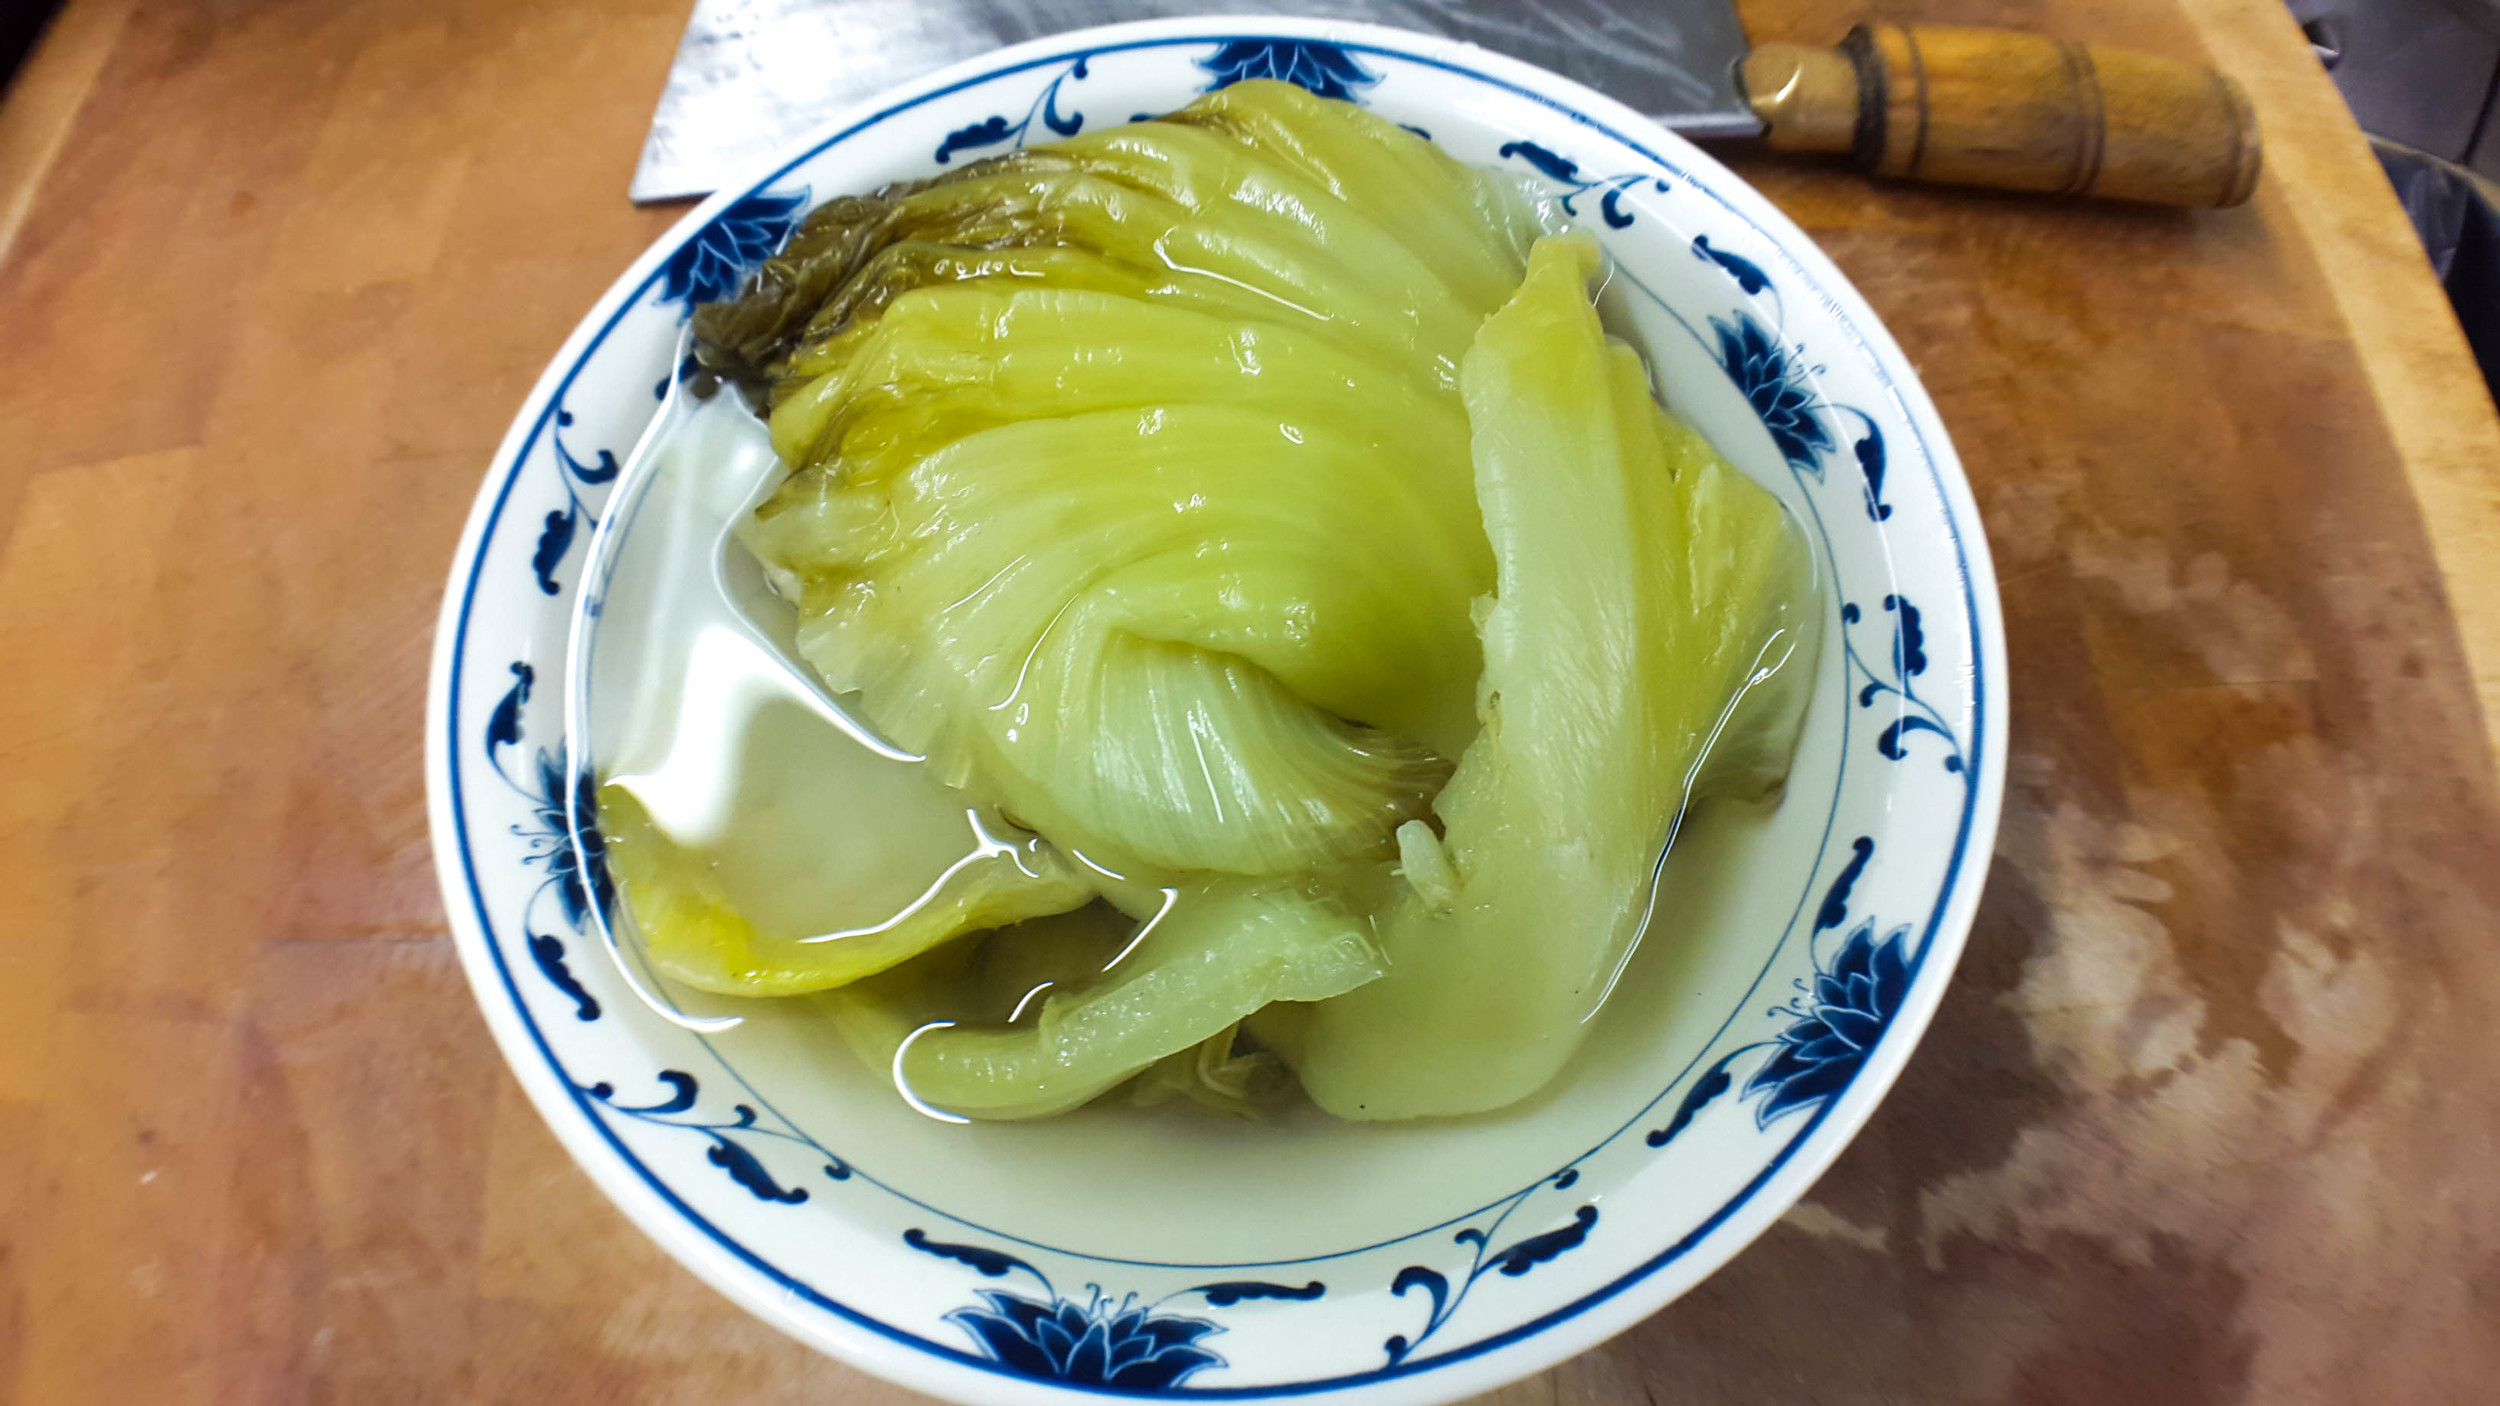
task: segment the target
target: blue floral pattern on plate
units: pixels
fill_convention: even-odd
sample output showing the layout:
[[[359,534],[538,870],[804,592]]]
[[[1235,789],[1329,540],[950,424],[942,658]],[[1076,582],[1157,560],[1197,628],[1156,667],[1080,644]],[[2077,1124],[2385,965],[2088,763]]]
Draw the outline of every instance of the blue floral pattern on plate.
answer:
[[[1930,701],[1918,693],[1916,679],[1928,669],[1921,612],[1904,594],[1890,593],[1881,597],[1881,609],[1893,619],[1893,638],[1889,652],[1871,659],[1857,648],[1854,636],[1847,639],[1846,656],[1852,674],[1865,680],[1854,694],[1859,708],[1871,708],[1887,694],[1897,700],[1898,715],[1877,734],[1876,747],[1888,760],[1906,760],[1905,742],[1918,733],[1931,734],[1943,746],[1942,767],[1969,780],[1963,747],[1949,719]],[[1860,624],[1866,615],[1855,602],[1843,604],[1841,616],[1845,629]]]
[[[1316,41],[1275,39],[1239,39],[1222,44],[1211,55],[1196,62],[1212,76],[1203,91],[1214,91],[1248,79],[1273,79],[1293,83],[1321,97],[1360,102],[1359,90],[1375,85],[1381,80],[1339,45]]]
[[[1063,83],[1083,80],[1088,76],[1087,57],[1080,56],[1051,78],[1019,119],[1012,123],[1000,113],[951,131],[936,149],[933,159],[941,165],[949,163],[957,153],[1008,144],[1021,149],[1035,121],[1062,138],[1079,134],[1086,119],[1081,112],[1061,113],[1058,103]]]
[[[736,1103],[728,1120],[706,1119],[695,1112],[701,1087],[693,1073],[663,1068],[655,1078],[671,1091],[661,1101],[636,1106],[616,1102],[615,1088],[603,1080],[580,1090],[614,1112],[650,1125],[695,1131],[707,1137],[711,1144],[705,1157],[758,1200],[788,1205],[800,1205],[810,1200],[810,1190],[795,1183],[785,1186],[739,1135],[745,1133],[807,1148],[825,1176],[836,1182],[848,1180],[853,1174],[848,1164],[803,1134],[763,1126],[754,1106]]]
[[[1041,1271],[1020,1257],[977,1246],[936,1241],[917,1228],[905,1232],[904,1243],[924,1253],[964,1263],[984,1278],[999,1279],[1022,1273],[1040,1286],[1039,1299],[1001,1289],[978,1289],[979,1304],[950,1310],[944,1317],[970,1335],[987,1358],[1025,1376],[1067,1384],[1135,1391],[1173,1389],[1201,1370],[1226,1365],[1221,1354],[1199,1344],[1224,1329],[1210,1319],[1162,1311],[1162,1303],[1143,1303],[1135,1293],[1113,1298],[1094,1285],[1083,1302],[1060,1294]],[[1194,1287],[1172,1297],[1201,1296],[1210,1306],[1225,1307],[1253,1298],[1316,1299],[1325,1293],[1317,1281],[1299,1289],[1277,1284],[1237,1281]]]
[[[1264,78],[1292,82],[1320,96],[1358,101],[1357,90],[1379,81],[1339,46],[1313,42],[1242,40],[1221,45],[1213,54],[1197,62],[1213,77],[1202,90],[1213,91],[1247,79]],[[1002,112],[950,131],[935,150],[934,160],[943,166],[959,153],[1002,146],[1023,147],[1036,124],[1059,137],[1072,137],[1082,131],[1086,119],[1081,112],[1060,110],[1062,85],[1087,78],[1089,55],[1081,55],[1052,77],[1019,118],[1012,120]],[[1140,113],[1132,120],[1146,120],[1152,114]]]
[[[1771,1039],[1744,1043],[1715,1059],[1687,1090],[1667,1124],[1646,1134],[1649,1147],[1665,1147],[1683,1133],[1705,1109],[1736,1085],[1729,1068],[1743,1056],[1766,1049],[1773,1051],[1747,1079],[1740,1098],[1762,1097],[1755,1121],[1764,1127],[1783,1114],[1828,1103],[1848,1086],[1902,1008],[1914,970],[1907,926],[1897,927],[1878,941],[1871,916],[1849,933],[1836,953],[1791,1000],[1775,1010],[1788,1021]],[[1815,936],[1846,924],[1852,890],[1862,878],[1875,851],[1873,838],[1861,836],[1852,843],[1851,854],[1827,891],[1812,931]]]
[[[656,302],[677,307],[680,317],[690,316],[695,305],[733,295],[748,274],[782,247],[801,219],[809,193],[803,188],[795,191],[760,193],[739,199],[691,236],[661,267]],[[549,437],[565,496],[563,504],[545,514],[531,560],[537,586],[544,595],[560,596],[564,586],[556,573],[598,518],[585,494],[610,486],[622,469],[615,451],[604,447],[585,455],[566,444],[563,432],[575,425],[574,411],[559,405]],[[690,356],[672,372],[681,378],[695,370]],[[670,379],[663,375],[654,392],[663,398]]]
[[[1491,1246],[1515,1211],[1542,1190],[1567,1191],[1576,1185],[1581,1174],[1575,1164],[1530,1185],[1499,1205],[1488,1225],[1463,1227],[1452,1236],[1452,1243],[1473,1248],[1470,1262],[1460,1273],[1454,1294],[1449,1276],[1430,1266],[1415,1264],[1401,1269],[1390,1282],[1391,1292],[1400,1297],[1420,1288],[1430,1302],[1426,1322],[1411,1339],[1404,1334],[1392,1335],[1382,1344],[1389,1364],[1398,1365],[1451,1320],[1476,1282],[1489,1272],[1516,1279],[1582,1244],[1600,1217],[1594,1204],[1581,1203],[1562,1226],[1520,1238],[1495,1251]]]
[[[556,574],[582,530],[597,520],[583,495],[609,485],[622,468],[613,451],[602,448],[585,458],[566,445],[562,431],[575,424],[571,410],[559,408],[555,416],[555,430],[549,436],[565,495],[565,503],[545,515],[531,562],[538,588],[547,596],[561,595],[563,587]]]
[[[804,188],[793,191],[760,193],[737,199],[675,252],[664,266],[658,298],[689,313],[695,305],[731,296],[753,268],[778,251],[796,226],[808,204],[809,192]]]
[[[576,1018],[585,1022],[599,1020],[603,1007],[570,969],[565,942],[536,915],[552,893],[565,928],[578,935],[594,902],[604,910],[613,899],[613,883],[605,861],[605,845],[594,827],[588,827],[581,852],[590,858],[585,866],[568,837],[566,828],[567,784],[553,752],[542,748],[517,774],[508,762],[505,748],[517,748],[523,739],[523,715],[536,682],[536,671],[527,661],[514,661],[508,668],[513,681],[490,714],[485,734],[485,753],[497,776],[529,805],[530,823],[514,829],[529,845],[524,862],[544,866],[547,872],[521,917],[528,951],[543,977],[574,1005]],[[591,784],[585,775],[570,790],[586,804]]]
[[[1789,463],[1820,478],[1822,455],[1834,448],[1832,439],[1815,413],[1814,395],[1801,373],[1798,358],[1778,341],[1750,314],[1740,311],[1725,319],[1711,318],[1722,366],[1746,397]]]
[[[1599,214],[1609,228],[1622,229],[1632,226],[1635,216],[1620,205],[1623,197],[1646,181],[1657,194],[1669,191],[1668,183],[1653,172],[1640,171],[1593,178],[1582,176],[1578,163],[1536,142],[1516,140],[1502,144],[1497,153],[1503,159],[1520,159],[1539,172],[1557,188],[1557,202],[1566,213],[1579,214],[1576,201],[1593,191],[1600,193]]]
[[[1115,1301],[1096,1293],[1088,1303],[1058,1297],[1045,1303],[998,1289],[979,1291],[984,1307],[951,1310],[945,1317],[970,1333],[992,1359],[1028,1376],[1077,1385],[1136,1390],[1174,1388],[1205,1367],[1224,1365],[1220,1355],[1197,1344],[1199,1339],[1222,1330],[1208,1319],[1157,1314],[1129,1299]]]
[[[1747,1081],[1745,1094],[1766,1096],[1757,1116],[1765,1124],[1783,1113],[1832,1098],[1848,1085],[1900,1009],[1909,986],[1910,970],[1906,927],[1897,927],[1879,941],[1875,937],[1875,919],[1867,918],[1851,933],[1830,965],[1816,976],[1811,991],[1790,1007],[1797,1018],[1777,1035],[1775,1052]]]

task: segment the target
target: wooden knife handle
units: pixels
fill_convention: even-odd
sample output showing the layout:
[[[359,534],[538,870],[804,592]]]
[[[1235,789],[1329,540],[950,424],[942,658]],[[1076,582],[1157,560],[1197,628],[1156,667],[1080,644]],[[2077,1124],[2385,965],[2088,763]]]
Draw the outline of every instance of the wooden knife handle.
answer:
[[[1742,83],[1773,149],[1853,153],[1860,167],[1880,174],[1924,181],[2196,206],[2233,206],[2249,199],[2261,164],[2261,144],[2252,109],[2237,81],[2217,72],[2157,56],[2001,30],[1887,23],[1860,25],[1834,50],[1787,44],[1760,45],[1739,65]]]

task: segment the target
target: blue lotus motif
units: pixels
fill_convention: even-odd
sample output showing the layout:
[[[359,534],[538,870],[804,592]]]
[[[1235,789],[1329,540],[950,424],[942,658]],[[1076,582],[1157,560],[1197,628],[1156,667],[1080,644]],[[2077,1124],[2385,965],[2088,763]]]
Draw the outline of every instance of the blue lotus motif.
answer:
[[[594,899],[603,913],[613,904],[613,879],[606,861],[604,840],[595,823],[597,808],[594,782],[587,770],[573,784],[575,811],[583,818],[580,849],[588,858],[587,875],[568,836],[565,808],[566,787],[556,760],[544,751],[537,758],[539,788],[535,814],[545,835],[555,840],[546,850],[550,876],[555,882],[566,920],[578,930]]]
[[[1358,101],[1355,90],[1378,83],[1380,77],[1364,68],[1340,46],[1319,42],[1279,39],[1257,40],[1244,39],[1226,42],[1210,57],[1197,62],[1214,77],[1204,91],[1212,91],[1249,79],[1274,79],[1290,82],[1322,97]]]
[[[1815,398],[1795,357],[1750,314],[1738,312],[1732,320],[1709,319],[1717,337],[1716,357],[1752,406],[1788,462],[1820,479],[1819,455],[1834,448],[1832,437],[1815,413]]]
[[[987,1306],[956,1309],[946,1317],[973,1335],[990,1358],[1027,1375],[1077,1385],[1135,1390],[1172,1388],[1202,1368],[1223,1365],[1220,1355],[1194,1344],[1219,1328],[1207,1320],[1177,1315],[1157,1315],[1131,1297],[1116,1301],[1097,1295],[1089,1305],[1058,1297],[1045,1302],[996,1289],[978,1293]]]
[[[552,756],[541,749],[533,765],[525,762],[516,776],[501,749],[518,747],[525,735],[524,715],[535,684],[535,670],[527,661],[514,661],[509,667],[513,682],[491,713],[484,734],[486,754],[497,775],[529,804],[533,824],[514,827],[529,842],[529,860],[547,862],[549,875],[530,896],[532,908],[552,889],[568,924],[577,932],[594,896],[604,907],[612,898],[612,883],[605,864],[604,841],[593,828],[585,833],[585,846],[593,858],[588,883],[566,835],[562,771]],[[579,1021],[599,1020],[602,1005],[569,968],[564,940],[553,932],[542,931],[526,912],[522,924],[528,952],[549,983],[574,1004]],[[592,799],[586,784],[575,791],[580,805],[589,805]]]
[[[1793,1023],[1776,1037],[1776,1052],[1747,1080],[1745,1096],[1768,1093],[1757,1117],[1763,1125],[1787,1111],[1829,1099],[1849,1084],[1899,1009],[1910,985],[1910,968],[1905,946],[1910,929],[1899,926],[1878,942],[1872,917],[1853,930],[1829,968],[1819,972]]]
[[[731,296],[749,271],[778,251],[798,222],[808,194],[803,190],[790,193],[758,193],[734,202],[673,254],[664,268],[660,301],[680,303],[685,308]]]

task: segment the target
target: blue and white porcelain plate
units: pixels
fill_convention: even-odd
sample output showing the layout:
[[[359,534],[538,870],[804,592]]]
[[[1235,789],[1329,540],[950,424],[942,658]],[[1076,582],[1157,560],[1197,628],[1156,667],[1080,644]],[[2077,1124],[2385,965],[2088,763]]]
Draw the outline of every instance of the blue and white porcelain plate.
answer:
[[[591,1177],[648,1233],[709,1282],[792,1335],[889,1379],[959,1401],[1043,1403],[1071,1395],[1254,1398],[1330,1394],[1386,1403],[1456,1398],[1549,1365],[1637,1321],[1726,1261],[1800,1195],[1868,1116],[1936,1007],[1970,923],[1997,819],[2005,741],[2004,652],[1993,578],[1971,497],[1943,430],[1903,356],[1855,291],[1788,220],[1704,154],[1619,105],[1539,70],[1470,47],[1389,29],[1265,18],[1119,25],[1022,46],[897,89],[694,210],[614,284],[548,367],[495,458],[458,551],[438,636],[426,742],[435,845],[455,934],[487,1020],[534,1101]],[[1807,523],[1831,585],[1819,690],[1785,800],[1774,812],[1705,814],[1688,830],[1659,899],[1665,918],[1565,1080],[1527,1106],[1487,1120],[1361,1127],[1298,1114],[1255,1126],[1190,1115],[1096,1110],[1031,1125],[946,1126],[913,1114],[795,1003],[765,1003],[737,1030],[705,1036],[657,1018],[635,1000],[583,927],[609,883],[567,847],[562,687],[572,592],[620,460],[654,415],[690,305],[729,292],[815,202],[1010,148],[1167,110],[1230,81],[1271,75],[1369,106],[1470,161],[1540,180],[1613,256],[1605,310],[1651,357],[1662,395]]]

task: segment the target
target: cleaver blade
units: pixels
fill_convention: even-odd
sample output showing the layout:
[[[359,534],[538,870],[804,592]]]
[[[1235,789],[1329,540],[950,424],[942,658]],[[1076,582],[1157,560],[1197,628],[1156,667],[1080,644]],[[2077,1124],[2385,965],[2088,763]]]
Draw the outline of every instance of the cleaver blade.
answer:
[[[665,85],[629,191],[636,203],[704,195],[847,106],[897,84],[1005,45],[1114,21],[1222,14],[1273,14],[1382,23],[1468,41],[1574,79],[1693,137],[1753,135],[1762,127],[1737,85],[1735,66],[1749,47],[1730,0],[1317,0],[1285,4],[1248,0],[697,0]]]

